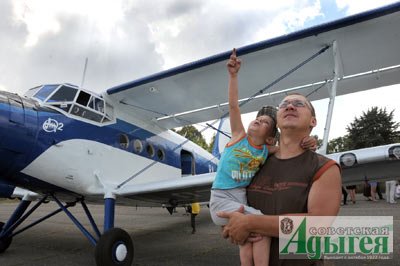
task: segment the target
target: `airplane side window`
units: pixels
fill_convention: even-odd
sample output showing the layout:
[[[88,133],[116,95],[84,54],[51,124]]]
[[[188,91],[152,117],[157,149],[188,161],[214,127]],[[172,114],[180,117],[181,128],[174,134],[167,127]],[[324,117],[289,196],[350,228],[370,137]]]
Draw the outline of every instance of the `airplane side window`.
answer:
[[[160,147],[157,151],[157,156],[160,161],[163,161],[165,158],[165,153],[163,149],[161,148]]]
[[[103,115],[96,113],[90,110],[85,110],[87,111],[83,114],[83,118],[84,117],[91,120],[98,122],[102,122],[101,121],[103,117]]]
[[[119,139],[119,143],[121,148],[126,149],[129,147],[129,137],[125,134],[120,134]]]
[[[103,115],[96,113],[87,108],[75,105],[72,107],[71,114],[82,117],[83,118],[98,122],[101,122],[103,118]]]
[[[77,92],[77,89],[71,87],[65,86],[63,86],[57,90],[51,97],[48,101],[49,102],[60,102],[73,101]]]
[[[104,113],[104,102],[103,100],[98,98],[94,96],[93,95],[88,106],[93,109],[99,112]]]
[[[100,99],[97,99],[96,97],[95,102],[95,110],[100,112],[103,113],[104,113],[104,101]]]
[[[80,110],[80,107],[76,106],[74,106],[72,110],[72,113],[78,115]]]
[[[153,157],[155,155],[154,148],[152,144],[147,144],[146,148],[147,154],[148,152],[149,157]]]
[[[137,153],[141,153],[143,150],[143,145],[141,140],[137,139],[135,139],[133,143],[134,151]]]

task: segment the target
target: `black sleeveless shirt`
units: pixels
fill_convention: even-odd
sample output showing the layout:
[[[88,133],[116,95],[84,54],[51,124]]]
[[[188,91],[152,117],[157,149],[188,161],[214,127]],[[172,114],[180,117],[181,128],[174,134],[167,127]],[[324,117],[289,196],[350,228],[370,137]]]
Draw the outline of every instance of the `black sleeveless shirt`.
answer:
[[[293,213],[308,213],[307,205],[308,197],[312,184],[329,168],[333,165],[337,164],[335,161],[309,150],[295,157],[288,159],[278,159],[273,155],[269,158],[256,175],[247,189],[247,194],[248,204],[253,207],[260,210],[263,214],[270,215],[277,215]],[[279,238],[272,238],[270,254],[270,266],[281,265],[319,265],[322,261],[302,260],[279,260]]]

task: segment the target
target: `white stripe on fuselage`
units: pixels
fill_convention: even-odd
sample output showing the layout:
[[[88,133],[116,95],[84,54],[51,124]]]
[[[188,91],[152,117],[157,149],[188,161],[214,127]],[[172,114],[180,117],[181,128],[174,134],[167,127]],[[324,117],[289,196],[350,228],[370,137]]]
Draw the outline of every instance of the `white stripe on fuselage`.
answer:
[[[73,139],[64,141],[52,146],[44,152],[25,168],[21,172],[51,184],[58,186],[83,195],[89,195],[104,194],[104,189],[102,183],[107,186],[107,190],[114,189],[119,184],[129,178],[142,169],[153,162],[153,160],[104,144],[93,141],[81,139]],[[133,179],[129,184],[143,184],[149,182],[161,181],[179,177],[181,174],[181,169],[167,165],[163,163],[157,163]]]

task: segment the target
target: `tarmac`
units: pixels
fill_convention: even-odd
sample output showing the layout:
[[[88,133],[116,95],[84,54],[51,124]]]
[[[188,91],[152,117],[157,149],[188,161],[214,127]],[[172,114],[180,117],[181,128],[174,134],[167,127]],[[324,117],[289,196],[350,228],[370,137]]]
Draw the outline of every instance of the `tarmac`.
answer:
[[[164,208],[141,208],[118,206],[116,210],[115,226],[120,227],[127,231],[133,239],[134,247],[134,260],[133,265],[147,266],[158,265],[172,266],[181,265],[240,265],[237,247],[221,237],[220,229],[212,223],[207,208],[203,207],[196,219],[197,230],[196,234],[191,234],[190,217],[181,207],[171,215]],[[11,245],[0,257],[0,266],[6,266],[81,265],[95,265],[94,254],[94,248],[64,213],[60,213],[55,216],[14,237]],[[342,206],[339,215],[370,216],[393,216],[394,226],[394,252],[393,259],[383,260],[341,260],[329,261],[331,265],[369,265],[400,265],[399,257],[400,249],[400,201],[396,204],[390,204],[383,200],[376,202],[367,201],[358,193],[356,204],[352,204],[350,200],[347,205]],[[8,200],[0,202],[0,221],[6,221],[18,202]],[[58,208],[54,203],[48,203],[40,207],[28,220],[33,221]],[[98,205],[88,205],[99,227],[102,228],[103,207]],[[90,231],[90,226],[81,207],[77,206],[71,210]]]

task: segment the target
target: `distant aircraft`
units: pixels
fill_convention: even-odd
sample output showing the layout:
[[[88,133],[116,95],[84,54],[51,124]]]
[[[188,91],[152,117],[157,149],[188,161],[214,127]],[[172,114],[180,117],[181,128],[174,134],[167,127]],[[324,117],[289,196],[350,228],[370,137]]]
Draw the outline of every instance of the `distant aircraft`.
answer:
[[[60,212],[65,212],[95,247],[95,257],[97,265],[130,265],[133,259],[133,242],[124,230],[114,227],[115,204],[126,204],[144,206],[165,206],[169,208],[208,201],[210,187],[215,175],[218,161],[214,156],[169,129],[221,118],[228,112],[226,91],[227,79],[225,64],[230,55],[230,51],[108,89],[100,95],[70,84],[53,84],[34,87],[23,96],[0,91],[0,196],[5,197],[18,197],[23,199],[6,223],[0,223],[0,254],[8,248],[14,236]],[[237,52],[244,62],[240,79],[241,112],[253,112],[265,105],[276,105],[289,92],[300,92],[312,100],[330,98],[324,144],[321,153],[326,151],[330,123],[335,96],[400,83],[400,13],[400,3],[391,5],[269,40],[238,48]],[[343,166],[343,182],[347,184],[361,182],[366,175],[370,179],[396,178],[400,172],[400,143],[328,155]],[[18,228],[43,202],[54,201],[59,205],[59,209],[23,228]],[[104,204],[104,230],[100,232],[85,202]],[[90,221],[94,234],[90,233],[69,211],[77,202],[81,204]],[[224,142],[218,133],[217,145]],[[34,201],[35,205],[28,210],[29,204]]]

